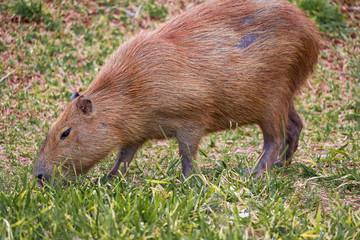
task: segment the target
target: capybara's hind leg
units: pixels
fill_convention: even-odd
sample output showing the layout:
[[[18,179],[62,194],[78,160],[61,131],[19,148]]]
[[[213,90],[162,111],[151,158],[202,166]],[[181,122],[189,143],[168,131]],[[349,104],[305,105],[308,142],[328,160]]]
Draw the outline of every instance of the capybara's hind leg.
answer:
[[[121,149],[119,149],[115,165],[113,167],[109,172],[107,175],[107,177],[111,180],[113,176],[115,176],[119,174],[119,168],[121,163],[125,164],[124,165],[121,171],[122,171],[123,175],[126,172],[127,168],[131,162],[136,152],[141,145],[135,146],[136,145],[128,147]]]
[[[280,121],[274,125],[268,124],[261,126],[263,132],[264,140],[263,151],[260,157],[260,159],[256,168],[253,172],[255,172],[257,176],[261,175],[264,171],[268,170],[269,171],[277,159],[279,154],[280,149],[283,142],[283,136],[281,128],[281,121]]]
[[[281,166],[284,164],[288,164],[291,162],[293,154],[294,154],[297,149],[300,135],[301,132],[303,127],[303,123],[300,117],[296,111],[295,110],[293,105],[292,103],[289,109],[287,126],[286,131],[286,144],[282,149],[280,153],[280,154],[284,154],[276,163],[276,165]],[[283,153],[285,149],[286,149],[286,153]]]

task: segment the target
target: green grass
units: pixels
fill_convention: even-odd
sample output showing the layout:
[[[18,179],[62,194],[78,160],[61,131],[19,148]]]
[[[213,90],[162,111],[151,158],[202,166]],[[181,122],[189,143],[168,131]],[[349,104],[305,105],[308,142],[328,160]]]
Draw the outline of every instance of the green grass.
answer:
[[[352,30],[346,28],[346,15],[340,12],[340,6],[332,4],[327,0],[290,0],[290,2],[294,2],[319,24],[318,25],[320,30],[334,37],[339,36],[346,37],[346,33]]]
[[[191,2],[174,1],[171,5],[165,1],[130,0],[119,3],[111,0],[87,1],[80,2],[60,0],[50,2],[42,1],[13,0],[0,3],[0,113],[0,239],[77,239],[147,238],[158,239],[360,239],[360,39],[359,21],[356,1],[294,1],[311,15],[324,33],[324,45],[317,69],[296,102],[296,108],[303,118],[305,126],[300,139],[299,148],[291,165],[285,168],[277,168],[259,178],[247,177],[243,170],[254,164],[262,146],[262,135],[257,126],[250,126],[207,136],[201,142],[197,163],[201,171],[183,183],[179,181],[181,172],[176,141],[158,142],[148,142],[137,154],[126,175],[118,177],[111,183],[106,180],[105,175],[115,160],[115,152],[89,173],[67,186],[48,186],[44,189],[37,186],[32,176],[32,164],[48,129],[64,108],[74,91],[86,88],[109,56],[123,42],[142,28],[150,29],[186,8]],[[346,9],[341,14],[339,9]]]

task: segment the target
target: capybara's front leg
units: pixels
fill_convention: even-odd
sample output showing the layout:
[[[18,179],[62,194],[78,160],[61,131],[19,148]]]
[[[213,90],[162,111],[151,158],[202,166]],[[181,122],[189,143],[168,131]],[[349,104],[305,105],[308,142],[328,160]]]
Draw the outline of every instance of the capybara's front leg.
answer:
[[[198,145],[203,134],[203,132],[202,128],[198,128],[190,127],[188,128],[181,128],[183,129],[177,131],[176,133],[176,137],[178,141],[179,147],[179,152],[181,159],[183,179],[184,180],[190,176],[192,174],[196,173],[196,166],[194,166],[193,161],[195,161],[198,148]]]
[[[127,168],[131,162],[136,152],[141,145],[132,145],[134,146],[127,147],[120,149],[119,149],[115,165],[113,167],[109,172],[107,175],[110,180],[112,180],[112,177],[118,175],[119,173],[119,168],[121,163],[125,164],[124,165],[121,171],[123,175],[127,170]]]

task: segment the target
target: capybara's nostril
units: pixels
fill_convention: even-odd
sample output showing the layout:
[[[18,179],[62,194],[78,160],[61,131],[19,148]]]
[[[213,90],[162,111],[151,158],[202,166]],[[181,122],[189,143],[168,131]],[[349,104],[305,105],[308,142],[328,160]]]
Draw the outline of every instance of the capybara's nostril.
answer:
[[[38,174],[37,177],[37,182],[40,187],[44,187],[44,181],[43,183],[44,177],[44,175],[42,174]]]

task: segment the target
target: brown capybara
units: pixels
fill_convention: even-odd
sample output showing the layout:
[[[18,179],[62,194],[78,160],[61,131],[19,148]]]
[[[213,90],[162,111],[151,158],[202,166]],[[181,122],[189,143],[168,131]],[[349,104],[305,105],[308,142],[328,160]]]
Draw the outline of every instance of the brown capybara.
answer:
[[[109,59],[86,91],[73,94],[71,101],[60,117],[52,126],[40,150],[34,169],[35,178],[48,180],[53,176],[59,176],[60,165],[65,178],[72,179],[76,174],[85,173],[113,150],[119,150],[116,163],[109,173],[108,177],[118,174],[119,164],[124,163],[123,172],[131,161],[136,151],[146,141],[152,139],[164,139],[164,135],[174,137],[178,140],[183,175],[186,179],[195,170],[192,161],[195,159],[200,139],[206,134],[227,129],[231,126],[250,124],[258,124],[263,132],[264,140],[263,150],[257,166],[253,171],[259,175],[274,164],[282,152],[287,153],[278,162],[284,162],[292,157],[297,147],[303,124],[293,105],[294,97],[313,70],[319,54],[319,34],[312,21],[308,19],[304,13],[291,4],[283,0],[209,0],[181,14],[150,32],[142,32],[121,46]]]

